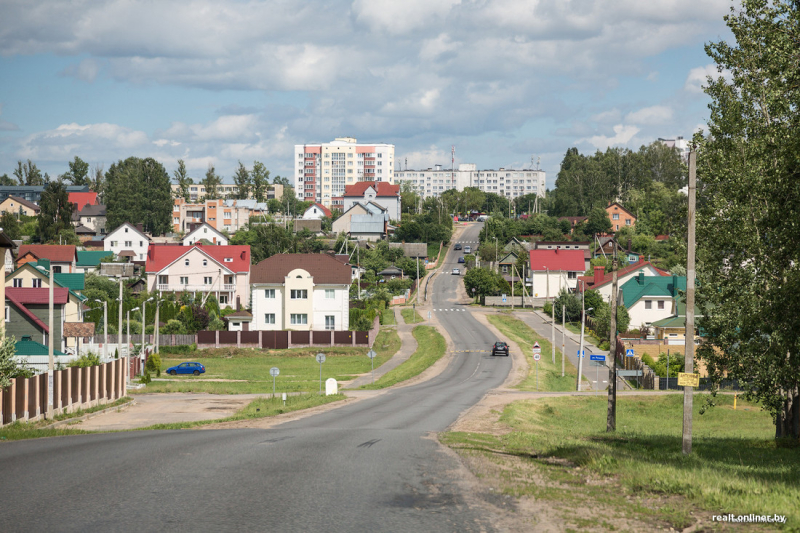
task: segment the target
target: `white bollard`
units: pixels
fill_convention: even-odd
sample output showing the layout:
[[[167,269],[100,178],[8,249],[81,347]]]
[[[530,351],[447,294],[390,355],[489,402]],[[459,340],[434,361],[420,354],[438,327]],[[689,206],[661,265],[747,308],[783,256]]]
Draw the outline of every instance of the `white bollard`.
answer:
[[[325,381],[326,389],[326,395],[334,395],[338,394],[338,384],[335,378],[330,378]]]

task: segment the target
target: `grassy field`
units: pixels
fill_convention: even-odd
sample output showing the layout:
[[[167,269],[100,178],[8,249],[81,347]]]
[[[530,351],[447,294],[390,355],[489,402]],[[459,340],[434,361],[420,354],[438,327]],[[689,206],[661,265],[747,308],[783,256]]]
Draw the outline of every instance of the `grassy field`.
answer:
[[[322,367],[322,381],[332,377],[340,382],[350,380],[371,370],[370,361],[366,355],[368,347],[327,347],[323,348],[301,348],[286,350],[233,349],[229,348],[199,351],[193,355],[178,359],[163,359],[162,370],[188,360],[202,363],[206,368],[206,373],[200,376],[168,376],[162,373],[162,378],[174,381],[153,381],[144,388],[130,393],[181,392],[202,392],[218,394],[272,393],[273,380],[268,371],[274,366],[279,368],[280,374],[275,381],[276,390],[280,392],[313,392],[319,389],[319,366],[314,357],[319,352],[325,353],[326,360]],[[400,340],[394,328],[385,328],[379,333],[373,348],[378,354],[375,361],[376,367],[390,358],[400,348]]]
[[[433,326],[418,326],[413,329],[413,334],[418,343],[418,347],[415,353],[406,361],[394,369],[385,374],[373,384],[362,386],[361,389],[380,389],[388,387],[416,376],[432,365],[442,357],[446,349],[446,342],[444,338]]]
[[[733,396],[717,396],[717,406],[699,415],[705,396],[698,394],[694,398],[693,453],[687,457],[681,453],[682,395],[620,397],[618,404],[616,434],[605,433],[607,399],[582,396],[568,396],[516,402],[507,406],[500,420],[514,431],[501,436],[463,433],[444,434],[443,440],[463,453],[482,453],[503,468],[498,475],[504,492],[561,502],[579,497],[585,507],[594,502],[612,508],[616,514],[668,525],[677,529],[688,527],[699,517],[710,523],[712,514],[786,514],[789,530],[800,527],[800,447],[777,445],[772,437],[774,430],[771,417],[757,406],[739,401],[737,410],[733,411]],[[510,457],[514,458],[514,469],[502,464]],[[567,511],[565,518],[575,515]]]
[[[552,364],[552,345],[549,340],[539,335],[523,322],[510,315],[502,314],[493,315],[489,314],[487,319],[505,335],[518,344],[523,351],[530,366],[529,376],[515,388],[522,390],[559,391],[569,391],[575,389],[577,371],[569,360],[565,360],[565,376],[561,377],[561,350],[557,346],[556,353],[556,364]],[[538,390],[537,383],[535,365],[533,358],[533,344],[537,340],[541,349],[541,357],[538,370]],[[559,340],[558,334],[556,340],[557,344]]]
[[[15,422],[0,428],[0,441],[7,440],[18,440],[45,437],[81,434],[89,433],[83,430],[71,429],[65,426],[54,428],[50,428],[46,427],[57,421],[62,421],[80,417],[95,412],[121,405],[131,401],[131,397],[123,397],[111,403],[104,404],[86,409],[79,409],[73,412],[56,415],[53,420],[41,420],[33,422]]]
[[[585,342],[597,346],[603,341],[591,335],[588,329],[584,327],[584,334]],[[580,335],[581,326],[580,322],[567,322],[566,325],[567,330],[577,335]]]
[[[406,324],[413,324],[422,322],[423,320],[422,316],[412,308],[404,308],[401,310],[401,314]]]
[[[395,325],[397,324],[394,313],[394,309],[390,308],[389,309],[385,309],[381,311],[381,325]]]

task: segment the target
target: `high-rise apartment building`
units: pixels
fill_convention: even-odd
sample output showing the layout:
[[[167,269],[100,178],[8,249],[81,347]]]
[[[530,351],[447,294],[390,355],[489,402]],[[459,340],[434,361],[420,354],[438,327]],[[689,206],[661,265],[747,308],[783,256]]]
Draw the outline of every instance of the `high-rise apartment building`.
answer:
[[[332,197],[342,197],[346,186],[362,181],[373,181],[394,183],[394,144],[359,144],[355,138],[343,137],[328,143],[307,144],[295,145],[294,165],[295,169],[296,195],[299,200],[317,202],[327,207],[331,207]]]
[[[446,169],[440,165],[424,170],[398,170],[395,174],[396,183],[401,184],[405,182],[409,183],[413,190],[425,198],[439,196],[447,190],[454,189],[461,191],[467,187],[473,187],[485,192],[489,192],[510,198],[533,194],[544,197],[546,192],[545,180],[546,176],[544,170],[528,169],[519,170],[500,168],[496,170],[478,170],[476,164],[460,164],[457,169]]]

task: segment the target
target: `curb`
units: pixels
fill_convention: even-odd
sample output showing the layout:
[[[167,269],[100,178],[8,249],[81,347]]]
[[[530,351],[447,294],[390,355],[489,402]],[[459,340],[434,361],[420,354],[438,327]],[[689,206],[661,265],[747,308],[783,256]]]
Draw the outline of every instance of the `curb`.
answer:
[[[108,412],[119,411],[132,405],[136,404],[136,400],[132,398],[132,400],[123,404],[93,412],[82,416],[81,417],[71,418],[61,421],[59,421],[44,427],[41,429],[47,429],[54,428],[66,425],[69,425],[87,420],[94,417]]]

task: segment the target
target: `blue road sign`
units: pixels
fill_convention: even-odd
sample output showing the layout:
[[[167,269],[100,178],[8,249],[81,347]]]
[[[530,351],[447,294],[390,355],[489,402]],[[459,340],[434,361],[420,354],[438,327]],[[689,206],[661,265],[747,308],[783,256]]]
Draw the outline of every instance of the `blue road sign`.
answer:
[[[635,356],[634,349],[630,348],[629,348],[627,349],[626,350],[626,357],[633,357]]]
[[[603,355],[597,355],[591,354],[590,356],[590,360],[593,361],[605,361],[605,356]]]
[[[585,357],[585,350],[581,351],[582,350],[578,350],[577,353],[578,357],[579,356]]]

